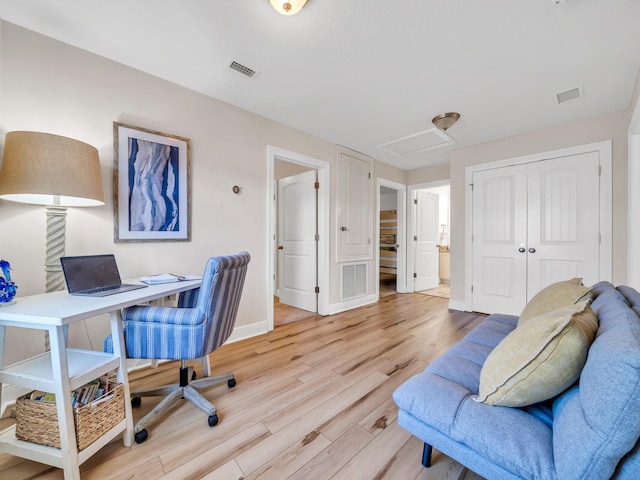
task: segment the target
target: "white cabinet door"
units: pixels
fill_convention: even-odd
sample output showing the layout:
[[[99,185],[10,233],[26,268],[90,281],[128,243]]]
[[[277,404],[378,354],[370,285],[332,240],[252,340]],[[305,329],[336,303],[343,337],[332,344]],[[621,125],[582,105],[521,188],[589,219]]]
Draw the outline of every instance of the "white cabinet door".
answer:
[[[574,277],[581,277],[587,286],[599,281],[600,250],[599,213],[599,153],[592,152],[525,164],[477,172],[473,174],[472,251],[472,310],[489,313],[496,312],[519,315],[528,300],[549,284]]]
[[[317,283],[317,244],[315,240],[317,231],[316,216],[316,191],[315,187],[316,171],[312,170],[304,173],[279,180],[279,214],[278,218],[279,242],[278,252],[279,264],[279,299],[281,303],[312,312],[317,312],[317,294],[315,290]]]
[[[526,278],[527,270],[526,253],[527,231],[527,189],[526,165],[522,165],[478,172],[473,175],[472,252],[473,284],[472,297],[472,307],[474,311],[491,313],[495,312],[519,314],[526,301]]]
[[[340,150],[338,154],[338,167],[337,171],[338,191],[337,218],[337,233],[338,241],[337,262],[359,260],[368,260],[372,258],[372,225],[373,209],[371,180],[372,158],[352,152]]]
[[[414,291],[419,291],[438,287],[439,281],[439,253],[438,249],[439,231],[438,221],[439,209],[438,195],[433,194],[422,190],[418,190],[416,198],[417,201],[415,210],[416,214],[416,218],[415,222],[416,228],[414,262],[415,260],[414,279]]]

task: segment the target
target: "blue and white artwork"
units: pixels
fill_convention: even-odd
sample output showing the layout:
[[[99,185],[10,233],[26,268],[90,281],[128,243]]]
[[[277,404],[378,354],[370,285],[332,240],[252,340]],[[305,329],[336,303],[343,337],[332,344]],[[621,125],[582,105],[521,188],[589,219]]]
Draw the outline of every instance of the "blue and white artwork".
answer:
[[[115,219],[114,238],[116,242],[153,241],[191,241],[190,184],[189,166],[190,162],[190,139],[122,124],[114,122],[115,153],[114,158],[114,201]]]
[[[129,225],[129,231],[178,231],[180,227],[180,210],[179,205],[180,195],[179,148],[175,146],[130,137],[128,141]]]

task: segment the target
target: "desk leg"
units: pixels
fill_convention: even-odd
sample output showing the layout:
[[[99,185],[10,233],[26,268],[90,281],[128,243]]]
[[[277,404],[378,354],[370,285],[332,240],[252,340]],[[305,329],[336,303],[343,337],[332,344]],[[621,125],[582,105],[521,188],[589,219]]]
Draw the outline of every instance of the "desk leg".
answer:
[[[55,387],[54,392],[56,396],[56,400],[62,459],[65,480],[80,480],[78,453],[70,392],[71,392],[68,369],[66,345],[64,327],[49,327],[51,361],[53,378]]]
[[[126,353],[123,330],[124,327],[121,314],[119,310],[110,313],[110,318],[114,355],[118,356],[120,360],[120,364],[117,375],[118,382],[122,384],[124,388],[124,401],[125,407],[126,429],[123,438],[124,445],[128,447],[132,445],[134,437],[133,421],[127,368]]]

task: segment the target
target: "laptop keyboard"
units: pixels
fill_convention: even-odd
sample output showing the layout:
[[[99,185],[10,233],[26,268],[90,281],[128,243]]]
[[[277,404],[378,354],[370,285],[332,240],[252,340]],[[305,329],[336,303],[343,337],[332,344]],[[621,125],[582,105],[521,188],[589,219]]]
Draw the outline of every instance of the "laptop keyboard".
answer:
[[[92,289],[87,290],[81,293],[89,294],[93,294],[102,292],[116,289],[120,288],[120,285],[115,285],[113,286],[99,287]]]

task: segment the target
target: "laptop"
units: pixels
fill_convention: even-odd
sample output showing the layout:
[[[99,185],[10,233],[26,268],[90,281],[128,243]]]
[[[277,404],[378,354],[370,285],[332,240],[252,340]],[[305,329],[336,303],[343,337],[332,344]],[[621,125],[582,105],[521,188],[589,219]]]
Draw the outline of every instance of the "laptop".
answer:
[[[142,284],[123,284],[113,254],[104,254],[102,255],[76,256],[61,257],[60,259],[69,293],[75,295],[101,297],[147,287]]]

